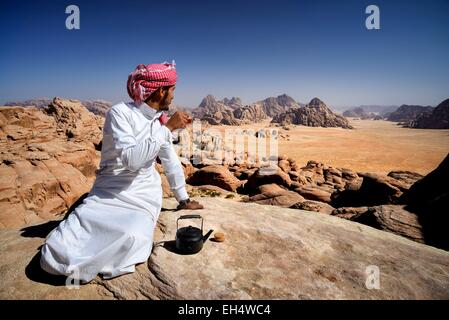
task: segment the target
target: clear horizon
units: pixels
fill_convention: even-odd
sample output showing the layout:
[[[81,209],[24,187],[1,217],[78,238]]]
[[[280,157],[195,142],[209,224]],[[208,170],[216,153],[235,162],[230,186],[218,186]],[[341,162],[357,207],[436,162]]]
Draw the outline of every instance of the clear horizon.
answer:
[[[176,60],[179,77],[173,104],[195,108],[208,93],[219,99],[235,96],[247,104],[285,93],[300,103],[308,103],[313,97],[318,97],[331,107],[338,108],[364,105],[399,106],[403,104],[435,106],[449,97],[449,26],[446,15],[449,11],[449,1],[379,1],[375,3],[380,9],[380,30],[367,30],[365,26],[365,8],[372,2],[351,0],[340,3],[333,1],[231,1],[221,2],[209,1],[173,2],[168,5],[143,1],[130,1],[125,4],[118,1],[46,1],[36,2],[28,1],[0,3],[0,21],[2,49],[0,53],[0,103],[55,96],[83,100],[102,99],[114,103],[128,99],[125,86],[127,77],[137,64]],[[65,8],[72,3],[80,8],[80,30],[65,29]]]

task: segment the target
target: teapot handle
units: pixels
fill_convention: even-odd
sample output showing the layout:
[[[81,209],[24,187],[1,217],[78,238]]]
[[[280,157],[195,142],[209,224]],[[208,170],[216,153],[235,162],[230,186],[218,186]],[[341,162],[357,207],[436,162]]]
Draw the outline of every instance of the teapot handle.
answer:
[[[203,219],[201,215],[195,214],[193,215],[184,215],[180,216],[177,220],[176,227],[177,225],[177,231],[178,229],[178,220],[183,219],[201,219],[201,232],[203,232]]]

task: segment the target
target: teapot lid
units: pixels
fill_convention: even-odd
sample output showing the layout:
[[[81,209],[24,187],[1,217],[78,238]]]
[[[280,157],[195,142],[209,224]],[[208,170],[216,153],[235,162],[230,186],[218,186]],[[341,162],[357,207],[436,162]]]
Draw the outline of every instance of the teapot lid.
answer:
[[[202,232],[200,229],[189,225],[190,226],[180,228],[178,229],[176,234],[177,238],[181,240],[182,241],[190,241],[188,242],[194,241],[198,241],[202,240],[203,237]]]

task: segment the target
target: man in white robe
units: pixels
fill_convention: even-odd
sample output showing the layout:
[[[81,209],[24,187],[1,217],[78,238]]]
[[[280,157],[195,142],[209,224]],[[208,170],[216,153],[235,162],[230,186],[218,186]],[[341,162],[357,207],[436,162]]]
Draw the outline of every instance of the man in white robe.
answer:
[[[100,167],[98,171],[94,185],[82,204],[75,208],[48,236],[41,250],[41,266],[47,273],[69,276],[87,283],[100,274],[107,279],[135,271],[135,264],[145,262],[151,254],[154,229],[161,210],[162,202],[161,178],[155,168],[156,158],[159,157],[169,182],[171,190],[179,203],[178,209],[201,209],[202,205],[195,201],[190,201],[185,188],[185,179],[183,169],[172,144],[172,131],[186,126],[192,120],[186,113],[176,112],[167,123],[162,115],[173,99],[176,80],[176,70],[173,64],[165,64],[139,65],[128,78],[128,92],[134,102],[116,104],[107,112],[104,125]]]

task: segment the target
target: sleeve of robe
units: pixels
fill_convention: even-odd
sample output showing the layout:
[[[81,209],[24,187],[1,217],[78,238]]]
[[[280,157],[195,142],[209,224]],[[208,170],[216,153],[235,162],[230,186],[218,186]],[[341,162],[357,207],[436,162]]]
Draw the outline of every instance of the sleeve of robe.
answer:
[[[115,149],[118,153],[123,165],[131,171],[136,171],[142,168],[150,166],[155,160],[158,154],[160,158],[170,185],[170,188],[178,201],[189,198],[185,188],[185,178],[182,166],[172,144],[172,136],[170,131],[166,126],[162,125],[156,133],[151,137],[140,142],[137,142],[130,124],[124,115],[112,109],[108,114]]]
[[[160,159],[166,175],[170,185],[170,189],[174,194],[177,201],[184,200],[189,197],[185,187],[185,178],[183,168],[174,148],[172,143],[173,139],[172,134],[169,129],[162,125],[165,130],[166,138],[165,136],[164,140],[169,142],[162,144],[158,155]]]

